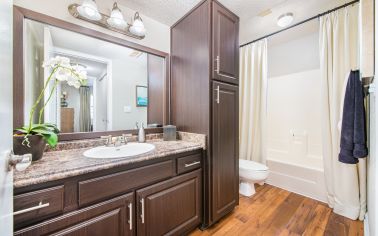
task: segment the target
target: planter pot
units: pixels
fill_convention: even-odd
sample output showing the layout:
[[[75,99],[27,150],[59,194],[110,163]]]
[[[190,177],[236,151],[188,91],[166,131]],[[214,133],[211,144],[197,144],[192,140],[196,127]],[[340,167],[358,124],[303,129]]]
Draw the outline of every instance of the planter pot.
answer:
[[[32,161],[36,161],[41,159],[43,155],[46,146],[46,142],[43,138],[42,136],[36,135],[32,135],[28,137],[30,143],[30,147],[27,146],[22,144],[23,140],[24,140],[24,136],[14,136],[13,139],[13,148],[14,154],[18,155],[22,155],[30,153],[32,154]]]

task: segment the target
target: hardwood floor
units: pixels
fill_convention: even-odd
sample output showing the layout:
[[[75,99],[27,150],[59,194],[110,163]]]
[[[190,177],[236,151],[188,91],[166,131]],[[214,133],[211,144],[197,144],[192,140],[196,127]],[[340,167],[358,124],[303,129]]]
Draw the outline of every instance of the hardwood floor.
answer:
[[[331,209],[324,203],[266,184],[263,186],[256,186],[257,193],[251,198],[244,197],[240,196],[240,204],[231,214],[212,227],[204,231],[197,230],[189,235],[193,236],[226,235],[268,235],[291,236],[302,235],[311,236],[315,235],[344,236],[356,236],[363,235],[363,223],[360,221],[354,221],[333,213]]]

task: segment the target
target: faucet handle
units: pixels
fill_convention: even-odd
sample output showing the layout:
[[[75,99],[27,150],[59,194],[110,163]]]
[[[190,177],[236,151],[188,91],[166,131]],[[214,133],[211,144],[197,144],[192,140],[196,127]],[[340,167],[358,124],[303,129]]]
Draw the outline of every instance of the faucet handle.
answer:
[[[129,143],[128,142],[127,138],[133,137],[132,136],[132,134],[122,134],[123,142],[125,144]]]
[[[100,138],[102,139],[106,139],[106,145],[109,145],[113,143],[112,136],[113,135],[109,135],[105,136],[101,136]]]

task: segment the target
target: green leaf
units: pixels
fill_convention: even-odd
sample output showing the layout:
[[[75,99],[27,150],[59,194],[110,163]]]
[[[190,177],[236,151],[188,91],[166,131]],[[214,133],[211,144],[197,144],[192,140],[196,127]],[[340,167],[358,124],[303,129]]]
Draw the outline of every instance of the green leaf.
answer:
[[[52,124],[34,124],[30,127],[32,127],[32,129],[42,129],[40,128],[44,129],[57,130],[57,129],[56,125]]]
[[[53,133],[49,134],[43,134],[43,138],[45,139],[49,146],[53,148],[57,145],[58,139],[58,138],[57,134]]]
[[[55,134],[52,130],[46,129],[44,129],[41,127],[37,129],[32,129],[32,132],[36,134],[47,135]]]
[[[28,130],[23,128],[19,128],[14,130],[15,132],[19,132],[21,134],[28,134]]]

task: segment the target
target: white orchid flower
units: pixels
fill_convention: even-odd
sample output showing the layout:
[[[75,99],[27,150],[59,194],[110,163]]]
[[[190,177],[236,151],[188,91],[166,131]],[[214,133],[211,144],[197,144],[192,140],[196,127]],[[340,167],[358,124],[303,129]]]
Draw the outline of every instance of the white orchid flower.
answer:
[[[66,57],[56,56],[43,63],[43,67],[53,69],[53,78],[61,82],[67,82],[68,85],[77,88],[86,83],[87,77],[87,72],[82,66],[76,65],[71,65],[70,60],[70,59]]]

